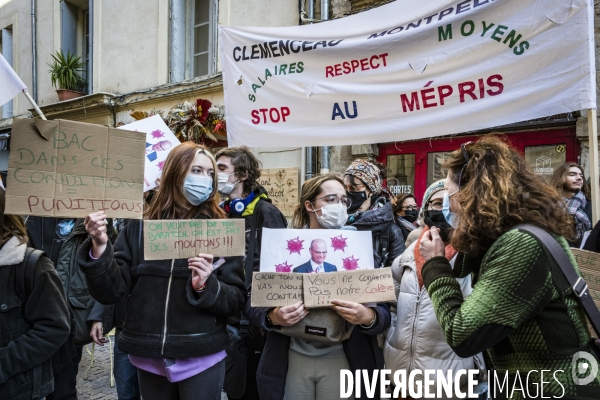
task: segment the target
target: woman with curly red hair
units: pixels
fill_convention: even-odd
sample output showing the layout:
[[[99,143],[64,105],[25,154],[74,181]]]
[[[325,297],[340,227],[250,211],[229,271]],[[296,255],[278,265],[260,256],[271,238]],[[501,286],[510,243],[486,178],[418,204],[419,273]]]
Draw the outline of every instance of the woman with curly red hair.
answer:
[[[460,149],[452,153],[445,166],[448,170],[443,210],[446,219],[454,228],[450,243],[459,253],[453,268],[446,257],[444,244],[435,226],[421,240],[421,255],[427,260],[422,270],[423,279],[447,342],[460,357],[469,357],[483,351],[496,375],[514,382],[524,376],[521,386],[529,393],[536,393],[542,383],[544,396],[567,398],[600,398],[600,376],[586,386],[577,386],[571,373],[574,355],[581,351],[594,352],[583,309],[574,292],[553,257],[539,240],[524,230],[514,228],[521,223],[532,224],[550,233],[567,253],[575,269],[579,272],[566,240],[574,238],[574,230],[562,198],[556,190],[537,177],[520,154],[497,136],[487,136],[474,143],[462,145]],[[455,278],[470,274],[474,283],[471,295],[465,299]],[[493,398],[512,397],[510,389],[489,388]],[[553,371],[545,376],[539,371]]]

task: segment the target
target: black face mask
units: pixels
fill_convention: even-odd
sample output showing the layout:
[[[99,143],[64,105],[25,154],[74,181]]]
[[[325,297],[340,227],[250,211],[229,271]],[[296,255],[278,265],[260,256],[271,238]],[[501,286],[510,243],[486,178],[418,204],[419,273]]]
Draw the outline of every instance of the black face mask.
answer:
[[[416,221],[418,217],[418,210],[407,210],[406,209],[405,214],[402,218],[403,218],[411,223]]]
[[[440,231],[440,236],[445,244],[448,242],[449,234],[452,227],[446,220],[444,216],[442,211],[428,210],[425,214],[424,222],[430,227],[436,226]]]
[[[363,192],[347,192],[347,197],[351,199],[352,203],[348,209],[348,213],[352,213],[359,209],[363,203],[367,200],[367,195],[366,191],[361,191]]]

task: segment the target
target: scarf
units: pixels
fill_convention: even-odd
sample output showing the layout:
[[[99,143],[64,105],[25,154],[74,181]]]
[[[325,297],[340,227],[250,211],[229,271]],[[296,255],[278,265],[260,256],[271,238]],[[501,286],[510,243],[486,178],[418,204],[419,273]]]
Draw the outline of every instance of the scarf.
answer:
[[[423,287],[422,269],[426,261],[423,257],[420,252],[420,243],[422,238],[424,234],[430,230],[429,226],[426,225],[423,230],[415,246],[414,251],[415,260],[419,285],[419,289]],[[447,244],[445,248],[445,256],[449,261],[453,258],[457,251],[453,248],[451,244]]]
[[[410,222],[402,217],[398,215],[397,217],[397,221],[406,229],[410,232],[411,232],[418,227],[413,223]]]
[[[578,240],[583,238],[585,232],[591,229],[592,225],[584,210],[587,203],[587,200],[585,196],[582,191],[578,191],[571,199],[567,201],[567,208],[569,213],[573,216],[575,220],[575,224],[577,235]]]

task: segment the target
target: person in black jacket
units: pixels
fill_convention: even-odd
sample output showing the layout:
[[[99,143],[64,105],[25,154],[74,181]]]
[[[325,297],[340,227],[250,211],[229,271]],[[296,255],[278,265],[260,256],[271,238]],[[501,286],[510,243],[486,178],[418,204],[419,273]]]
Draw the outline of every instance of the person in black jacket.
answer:
[[[383,368],[383,357],[375,336],[382,333],[390,326],[391,320],[389,305],[384,303],[369,306],[349,301],[332,300],[334,307],[329,311],[328,319],[340,318],[355,325],[350,337],[342,342],[326,343],[295,337],[285,336],[279,332],[282,326],[293,326],[305,318],[311,318],[302,301],[286,307],[266,308],[251,307],[251,295],[248,294],[245,306],[245,314],[251,323],[267,331],[265,348],[261,358],[257,375],[257,381],[261,400],[326,400],[340,398],[340,369],[366,370],[371,377],[374,370]],[[342,180],[335,173],[307,180],[303,185],[299,204],[294,211],[293,224],[294,228],[317,229],[342,229],[346,218],[346,209],[350,204],[350,200],[346,197]],[[366,398],[365,389],[361,384],[362,398]],[[380,388],[378,384],[375,393],[380,394]]]
[[[419,217],[419,208],[416,202],[414,195],[409,193],[401,193],[396,196],[392,203],[393,205],[393,212],[395,216],[395,223],[401,230],[405,244],[409,234],[419,228],[418,215]]]
[[[68,307],[62,284],[49,258],[44,255],[40,257],[35,268],[32,289],[27,293],[19,293],[17,286],[17,274],[24,273],[16,268],[25,268],[23,263],[27,247],[28,237],[22,216],[3,215],[3,226],[0,243],[0,400],[24,400],[44,398],[54,390],[54,383],[51,357],[68,337],[70,330],[70,320]],[[0,210],[3,214],[5,202],[5,190],[0,188]],[[22,279],[26,287],[30,277],[25,274]]]
[[[373,248],[376,266],[389,267],[397,257],[405,251],[405,240],[400,229],[394,222],[394,216],[391,203],[389,199],[390,195],[382,186],[382,182],[385,177],[385,167],[358,158],[348,168],[345,173],[344,182],[348,196],[353,201],[347,212],[351,213],[348,219],[348,224],[360,231],[371,231],[373,240]]]
[[[128,297],[124,327],[119,339],[119,348],[128,354],[133,365],[137,366],[140,389],[144,400],[182,399],[220,399],[225,369],[225,350],[229,337],[226,327],[227,318],[237,314],[243,307],[246,292],[241,257],[227,257],[213,270],[213,255],[201,254],[194,258],[153,261],[144,259],[144,246],[142,238],[142,221],[131,221],[119,235],[113,249],[106,235],[105,214],[98,211],[87,216],[85,224],[91,237],[78,249],[77,260],[86,277],[91,294],[103,304],[115,304]],[[168,154],[163,170],[160,187],[144,216],[145,220],[176,219],[212,219],[225,217],[218,203],[215,159],[205,147],[186,141],[176,147]]]
[[[221,204],[230,218],[244,218],[245,222],[246,244],[246,252],[245,263],[252,262],[252,271],[259,271],[263,228],[280,229],[287,227],[287,221],[285,217],[276,206],[272,204],[267,192],[258,182],[261,175],[260,163],[246,146],[224,148],[215,155],[218,171],[219,182],[218,187],[219,193],[227,199]],[[248,334],[245,338],[245,343],[248,349],[248,359],[246,365],[246,387],[243,395],[239,397],[239,377],[234,376],[235,367],[229,368],[226,377],[226,382],[231,383],[235,390],[230,390],[227,384],[225,389],[230,399],[258,400],[259,396],[256,381],[256,373],[264,345],[263,335],[260,331],[260,326],[250,325]],[[241,315],[230,318],[229,324],[239,329]],[[248,252],[253,240],[254,254],[249,256]],[[251,233],[252,221],[255,221],[255,232]],[[227,361],[232,362],[232,358]]]

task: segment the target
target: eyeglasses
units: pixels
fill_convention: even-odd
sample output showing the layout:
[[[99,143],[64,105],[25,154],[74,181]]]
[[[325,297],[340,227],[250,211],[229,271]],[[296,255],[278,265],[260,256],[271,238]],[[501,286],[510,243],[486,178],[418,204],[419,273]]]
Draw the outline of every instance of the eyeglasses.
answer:
[[[442,201],[437,201],[437,200],[429,203],[429,207],[430,205],[432,209],[437,211],[441,211],[443,207],[443,205]]]
[[[337,195],[333,195],[322,196],[324,197],[317,198],[310,203],[312,203],[316,202],[318,200],[323,200],[328,204],[336,204],[340,203],[344,204],[346,208],[349,208],[352,203],[352,200],[345,196],[338,197]]]
[[[414,206],[409,206],[400,208],[403,210],[408,210],[406,211],[413,210],[417,210],[420,208],[416,205]]]

